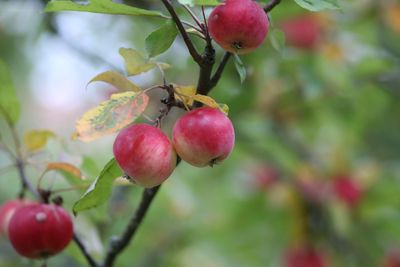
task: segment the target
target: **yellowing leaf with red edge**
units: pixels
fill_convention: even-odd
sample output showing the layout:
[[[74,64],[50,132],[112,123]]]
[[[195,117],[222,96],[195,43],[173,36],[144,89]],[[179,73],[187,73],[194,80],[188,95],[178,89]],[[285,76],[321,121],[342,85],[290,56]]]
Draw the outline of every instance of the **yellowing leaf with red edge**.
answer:
[[[214,99],[209,96],[197,94],[194,97],[193,95],[193,100],[197,101],[204,104],[205,105],[213,108],[217,108],[226,114],[228,114],[229,110],[229,107],[225,104],[221,104],[217,103]]]
[[[48,164],[45,171],[46,172],[51,171],[49,170],[62,171],[70,174],[73,176],[78,178],[82,180],[84,179],[80,170],[80,169],[73,165],[68,163],[60,162],[52,162]]]
[[[45,147],[47,143],[49,138],[53,138],[57,136],[56,135],[55,133],[49,130],[32,130],[24,134],[24,143],[28,151],[33,152],[39,151],[40,150]]]
[[[187,106],[192,106],[194,101],[193,98],[196,93],[196,87],[194,86],[186,86],[174,85],[175,93],[175,99],[176,99],[182,102]]]
[[[77,121],[76,128],[76,132],[72,136],[83,141],[91,141],[108,134],[116,132],[126,126],[130,124],[140,116],[146,108],[149,100],[148,96],[143,92],[138,93],[130,91],[126,92],[113,94],[109,100],[103,102],[98,106],[85,113],[82,118]]]
[[[90,80],[88,84],[92,83],[93,82],[100,81],[105,82],[112,85],[121,91],[129,91],[140,92],[141,88],[136,85],[124,76],[117,72],[113,71],[107,71],[102,73],[101,73],[96,76],[91,80]]]
[[[138,74],[149,71],[157,66],[155,62],[150,60],[146,58],[140,53],[136,50],[129,48],[120,48],[119,51],[120,55],[124,58],[125,64],[125,68],[129,76]]]

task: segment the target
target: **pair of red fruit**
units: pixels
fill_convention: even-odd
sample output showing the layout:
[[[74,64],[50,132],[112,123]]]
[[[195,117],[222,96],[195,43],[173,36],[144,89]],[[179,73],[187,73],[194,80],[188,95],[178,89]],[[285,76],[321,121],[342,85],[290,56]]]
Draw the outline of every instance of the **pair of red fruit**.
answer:
[[[235,139],[233,126],[230,120],[224,113],[217,109],[208,107],[202,107],[191,111],[182,116],[175,124],[172,133],[172,143],[168,138],[159,128],[145,124],[135,124],[124,129],[117,136],[114,143],[113,150],[115,158],[121,168],[135,183],[144,187],[153,187],[159,185],[168,178],[176,167],[177,155],[183,160],[194,166],[201,167],[215,164],[222,161],[229,155],[233,148]]]
[[[73,236],[73,224],[71,218],[67,212],[60,206],[16,199],[8,201],[0,207],[0,233],[8,238],[16,251],[22,256],[33,259],[46,258],[62,251],[69,243]]]
[[[114,143],[113,150],[115,158],[121,168],[136,184],[146,187],[153,187],[159,185],[169,177],[175,168],[177,159],[176,154],[183,160],[194,166],[202,167],[223,161],[232,151],[235,139],[233,126],[227,116],[217,109],[205,107],[189,111],[175,123],[172,135],[172,143],[160,129],[146,124],[136,124],[121,130]],[[226,0],[211,12],[208,23],[208,30],[214,41],[227,51],[238,54],[248,53],[262,44],[268,32],[269,22],[264,11],[256,1],[250,0]]]

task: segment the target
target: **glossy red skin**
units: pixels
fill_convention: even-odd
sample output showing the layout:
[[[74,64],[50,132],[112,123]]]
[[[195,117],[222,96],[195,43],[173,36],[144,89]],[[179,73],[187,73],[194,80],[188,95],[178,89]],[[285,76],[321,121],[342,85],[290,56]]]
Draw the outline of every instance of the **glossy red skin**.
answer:
[[[260,46],[263,42],[268,32],[269,26],[269,22],[267,16],[258,3],[252,0],[226,0],[212,11],[209,17],[208,24],[209,32],[214,41],[227,51],[238,54],[244,54],[250,52]]]
[[[170,141],[164,133],[158,128],[145,124],[136,124],[123,129],[117,136],[113,146],[113,152],[116,160],[123,171],[137,184],[148,188],[156,186],[165,181],[172,173],[176,166],[176,154]]]
[[[201,167],[214,164],[223,161],[231,152],[233,148],[235,139],[234,129],[232,124],[228,117],[223,113],[220,110],[208,107],[202,107],[191,111],[182,116],[175,124],[173,130],[173,143],[178,155],[185,161],[194,166]]]
[[[312,248],[308,247],[301,247],[297,248],[294,248],[290,250],[285,254],[284,265],[286,267],[326,267],[328,266],[323,257],[319,252]]]
[[[359,185],[354,182],[350,177],[344,176],[342,177],[337,177],[334,181],[333,187],[335,193],[337,197],[351,207],[353,207],[357,205],[360,201],[362,197],[362,192]]]
[[[281,29],[285,32],[286,43],[291,46],[306,50],[313,50],[317,45],[320,39],[322,31],[321,25],[315,17],[308,15],[302,15],[300,16],[291,18],[281,23]]]
[[[39,258],[45,258],[60,252],[69,244],[73,236],[73,224],[70,216],[62,207],[51,204],[34,203],[32,204],[25,205],[16,210],[10,221],[8,230],[9,232],[9,238],[12,245],[19,254],[25,257],[34,259]]]
[[[5,202],[0,208],[0,234],[6,237],[8,237],[8,226],[11,219],[16,210],[17,209],[27,203],[27,202],[20,199],[16,199]]]

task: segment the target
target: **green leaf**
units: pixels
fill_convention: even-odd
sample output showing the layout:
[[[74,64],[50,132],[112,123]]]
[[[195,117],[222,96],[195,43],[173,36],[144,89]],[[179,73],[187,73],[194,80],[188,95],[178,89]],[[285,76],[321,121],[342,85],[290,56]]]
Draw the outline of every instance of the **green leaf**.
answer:
[[[104,203],[108,200],[111,195],[112,188],[114,180],[119,177],[123,175],[123,173],[114,158],[107,163],[103,169],[100,174],[80,199],[74,204],[73,208],[73,212],[75,215],[79,212],[85,210],[96,207]]]
[[[153,57],[158,55],[164,52],[171,46],[175,39],[178,33],[178,32],[177,28],[175,24],[172,20],[168,20],[167,22],[158,29],[150,34],[146,39],[145,41],[146,49],[149,55],[149,57]]]
[[[320,11],[326,9],[340,9],[340,7],[338,3],[338,0],[294,0],[297,4],[303,8],[304,8],[311,11]]]
[[[285,33],[282,31],[277,29],[273,29],[269,34],[269,39],[274,49],[278,51],[278,52],[282,52],[285,46]]]
[[[246,69],[243,63],[240,58],[237,54],[233,54],[234,56],[234,61],[235,67],[239,75],[241,83],[243,83],[246,78],[247,72],[246,74]]]
[[[51,0],[46,6],[44,10],[46,12],[71,11],[76,11],[97,13],[112,14],[124,15],[143,16],[151,16],[166,17],[161,12],[142,9],[122,4],[116,3],[110,0],[91,0],[86,4],[79,4],[75,2],[68,0]]]
[[[130,91],[139,92],[141,91],[140,87],[137,86],[124,76],[117,72],[113,71],[107,71],[99,74],[91,80],[88,84],[89,84],[96,81],[100,81],[105,82],[112,85],[118,89],[122,91]]]
[[[120,55],[124,58],[126,70],[129,76],[138,74],[149,71],[157,66],[156,62],[150,60],[146,58],[140,53],[136,50],[129,48],[120,48],[119,51]]]
[[[3,116],[12,123],[15,124],[18,119],[20,115],[20,104],[16,94],[15,88],[12,79],[11,74],[5,62],[0,59],[0,116]]]
[[[78,138],[83,141],[91,141],[98,138],[115,132],[130,124],[141,115],[147,106],[149,98],[144,92],[137,93],[137,92],[128,91],[128,92],[113,94],[109,100],[103,102],[98,106],[85,113],[81,119],[79,119],[76,125],[76,133],[73,134],[73,138]]]

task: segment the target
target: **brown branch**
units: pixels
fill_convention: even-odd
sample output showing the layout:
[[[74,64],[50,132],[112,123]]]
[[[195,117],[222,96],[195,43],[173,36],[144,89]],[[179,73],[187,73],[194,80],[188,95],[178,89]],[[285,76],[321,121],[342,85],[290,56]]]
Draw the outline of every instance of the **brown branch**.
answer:
[[[232,54],[229,52],[225,52],[224,56],[219,65],[216,71],[211,79],[211,88],[215,87],[215,86],[219,81],[222,75],[224,69]]]
[[[270,2],[266,4],[264,8],[263,8],[266,13],[268,13],[275,7],[282,2],[280,1],[282,0],[271,0]]]
[[[88,262],[91,267],[99,267],[98,263],[94,260],[87,250],[83,243],[82,242],[78,237],[76,233],[74,233],[73,238],[73,239],[77,245]]]
[[[169,0],[161,0],[168,11],[172,17],[172,18],[177,26],[180,33],[186,45],[191,56],[194,60],[194,61],[200,65],[202,64],[202,58],[199,53],[198,53],[191,40],[182,23],[175,11]]]
[[[105,267],[109,267],[113,266],[115,260],[119,253],[120,253],[125,249],[132,239],[144,218],[150,206],[160,187],[161,186],[156,187],[143,190],[142,198],[140,204],[121,236],[114,239],[110,242],[110,246],[103,264],[100,266]]]

